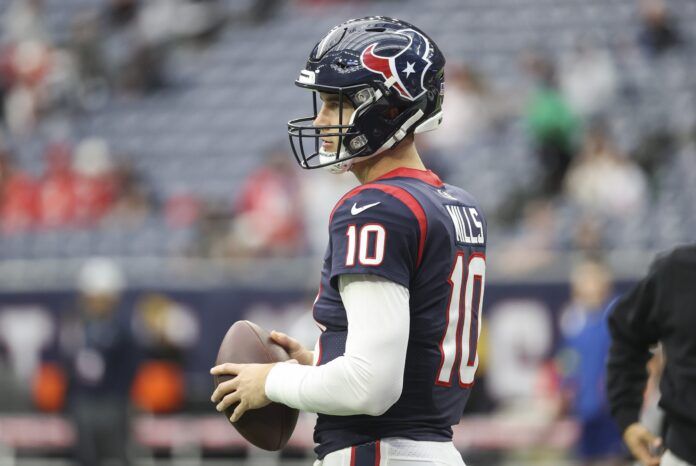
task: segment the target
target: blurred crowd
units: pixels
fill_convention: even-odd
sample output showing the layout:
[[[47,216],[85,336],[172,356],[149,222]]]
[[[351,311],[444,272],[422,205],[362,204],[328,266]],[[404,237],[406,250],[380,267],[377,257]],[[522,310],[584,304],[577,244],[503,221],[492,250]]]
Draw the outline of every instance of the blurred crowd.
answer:
[[[116,262],[103,258],[93,258],[84,263],[76,278],[76,292],[65,299],[36,304],[13,304],[5,301],[0,308],[0,381],[0,411],[59,413],[72,421],[76,432],[78,464],[94,465],[98,458],[114,457],[126,464],[133,417],[184,413],[211,414],[208,402],[210,380],[204,363],[212,360],[216,344],[211,339],[210,322],[226,322],[222,315],[215,321],[210,313],[240,313],[234,306],[191,307],[185,294],[148,290],[129,291],[125,275]],[[611,274],[604,264],[590,259],[580,263],[573,269],[570,298],[557,309],[545,309],[543,302],[512,300],[498,306],[489,316],[480,349],[481,365],[477,374],[477,384],[464,415],[480,414],[548,426],[569,416],[578,420],[577,456],[592,465],[620,464],[623,454],[619,437],[606,406],[604,362],[609,342],[604,309],[615,296]],[[269,329],[291,323],[293,334],[312,343],[317,334],[307,302],[295,309],[268,307],[262,298],[242,315]],[[198,300],[198,305],[210,304],[210,297]],[[560,323],[551,321],[551,316],[560,316]],[[556,326],[561,335],[554,336]]]
[[[180,47],[203,47],[214,42],[221,28],[240,20],[255,24],[272,16],[278,2],[252,1],[248,10],[233,19],[216,0],[163,1],[109,0],[70,19],[70,30],[64,40],[53,39],[46,26],[46,8],[42,0],[13,0],[4,13],[4,30],[0,50],[0,127],[13,140],[30,138],[38,130],[49,133],[42,174],[25,171],[10,144],[0,137],[0,227],[4,235],[64,228],[135,228],[153,218],[164,219],[168,228],[191,228],[195,239],[179,253],[207,257],[289,257],[320,252],[325,238],[312,237],[325,226],[328,207],[317,207],[316,197],[329,204],[351,186],[351,181],[328,182],[317,176],[300,176],[285,147],[274,145],[247,174],[245,183],[226,198],[201,197],[192,192],[162,194],[151,185],[147,172],[136,171],[133,157],[147,157],[146,146],[140,154],[113,154],[105,141],[93,136],[77,139],[69,127],[74,118],[89,118],[90,112],[117,99],[143,99],[168,87],[177,92],[167,63]],[[636,3],[637,34],[612,51],[588,37],[577,39],[574,51],[557,58],[534,49],[519,58],[519,84],[500,90],[482,70],[452,58],[447,73],[444,127],[418,141],[427,164],[445,177],[467,157],[467,148],[485,138],[494,140],[516,122],[524,126],[529,163],[537,165],[535,178],[506,192],[502,199],[488,204],[488,216],[501,238],[498,246],[516,260],[507,261],[511,273],[539,266],[553,259],[553,250],[571,249],[594,253],[608,246],[605,238],[611,225],[642,214],[660,195],[657,173],[669,160],[677,135],[666,132],[645,135],[629,147],[616,141],[612,111],[617,99],[638,92],[627,84],[617,69],[623,54],[639,53],[647,63],[679,52],[686,44],[678,22],[662,0],[642,0]],[[573,217],[572,233],[558,236],[559,223],[564,215]],[[299,2],[300,7],[315,8],[326,2]],[[474,193],[483,200],[494,195],[484,190]],[[172,20],[182,14],[191,20],[184,22]],[[497,163],[506,164],[504,152]]]
[[[0,376],[1,411],[60,413],[72,420],[79,443],[75,451],[81,464],[95,464],[95,458],[120,457],[125,465],[133,417],[185,413],[209,414],[209,380],[206,363],[211,364],[216,345],[209,325],[225,322],[224,314],[240,315],[237,307],[226,304],[211,306],[211,294],[202,293],[197,302],[192,294],[129,289],[125,275],[116,262],[102,257],[85,261],[76,278],[76,293],[61,301],[53,299],[49,305],[4,303],[0,310]],[[594,258],[579,260],[570,271],[569,292],[554,304],[513,293],[487,309],[487,319],[480,343],[477,382],[464,414],[551,428],[563,420],[574,419],[576,427],[565,434],[571,450],[560,453],[578,459],[583,466],[625,466],[626,452],[608,407],[606,391],[606,360],[610,343],[606,312],[619,295],[609,266]],[[268,297],[258,297],[241,315],[267,328],[285,327],[311,346],[317,331],[306,299],[278,309],[268,304]],[[663,362],[658,350],[649,367],[651,378],[645,396],[644,422],[660,433],[662,415],[656,405]],[[513,439],[495,448],[466,452],[474,464],[497,464],[514,443]],[[556,438],[545,447],[552,451],[560,443]],[[479,453],[488,458],[474,460]]]
[[[126,162],[115,162],[105,142],[97,138],[82,140],[74,149],[66,144],[55,144],[48,147],[45,153],[44,170],[37,178],[19,168],[7,149],[0,151],[0,227],[3,234],[19,234],[31,230],[41,231],[64,228],[93,228],[100,225],[135,225],[145,220],[153,209],[153,203],[145,184]]]
[[[44,149],[44,171],[39,174],[28,173],[18,163],[6,138],[0,138],[0,224],[3,234],[62,228],[92,228],[106,224],[126,226],[139,223],[150,215],[153,205],[149,189],[127,160],[111,153],[105,141],[90,137],[75,141],[70,131],[71,120],[107,102],[110,95],[136,96],[157,90],[166,84],[164,70],[169,44],[177,40],[205,38],[219,26],[215,2],[140,2],[128,0],[116,0],[100,4],[72,19],[68,39],[58,43],[46,27],[46,10],[43,0],[13,0],[5,11],[0,51],[0,119],[3,132],[16,139],[30,139],[41,121],[48,128],[53,142]],[[175,14],[185,14],[197,20],[183,23],[169,20]]]
[[[301,253],[298,222],[277,199],[289,204],[295,191],[290,178],[284,181],[276,169],[287,171],[287,165],[281,162],[251,175],[240,200],[202,199],[190,193],[158,199],[144,172],[135,169],[131,157],[113,152],[106,141],[98,137],[76,138],[70,123],[77,118],[88,118],[90,112],[119,99],[139,99],[172,85],[166,70],[169,57],[178,47],[205,47],[227,21],[262,22],[271,15],[277,2],[260,0],[250,4],[248,9],[229,17],[216,0],[187,0],[142,2],[137,0],[112,0],[94,5],[70,19],[70,32],[64,40],[55,40],[46,25],[48,11],[43,0],[12,0],[5,10],[0,50],[0,235],[11,235],[52,230],[136,228],[155,217],[164,219],[168,227],[200,230],[200,241],[179,252],[210,256],[296,254]],[[10,141],[29,140],[39,131],[48,134],[49,143],[43,147],[43,170],[34,174],[23,167]],[[260,222],[258,214],[262,210],[265,216],[272,210],[277,224]],[[267,182],[268,191],[255,192],[253,182]],[[279,239],[278,251],[263,251],[264,247]],[[241,217],[237,223],[230,220],[237,213]],[[180,16],[186,17],[188,21],[175,21]]]
[[[637,99],[640,92],[620,74],[620,62],[633,53],[657,69],[663,59],[692,52],[683,26],[662,0],[636,1],[635,34],[613,49],[589,37],[578,38],[572,52],[558,56],[539,47],[519,57],[514,84],[505,88],[475,65],[449,58],[443,127],[417,140],[425,162],[447,182],[452,174],[480,169],[466,165],[467,151],[484,140],[495,143],[513,128],[522,128],[526,162],[534,165],[533,178],[515,186],[486,186],[473,193],[485,204],[495,243],[490,248],[504,258],[504,271],[521,275],[552,262],[556,250],[580,251],[570,278],[570,298],[561,308],[548,310],[531,299],[496,308],[484,331],[477,385],[468,410],[552,421],[571,415],[579,424],[576,455],[585,465],[621,465],[624,452],[606,406],[604,361],[610,344],[604,311],[616,295],[611,269],[599,259],[610,246],[607,232],[620,223],[642,217],[662,196],[660,176],[682,144],[693,144],[694,129],[685,137],[667,124],[626,144],[617,133],[613,111],[617,101]],[[180,48],[204,48],[214,44],[221,29],[242,21],[255,26],[270,19],[280,6],[277,0],[252,0],[248,9],[232,18],[218,0],[107,0],[71,18],[66,36],[57,40],[46,26],[47,7],[42,0],[12,0],[4,11],[0,53],[0,238],[45,232],[124,230],[126,234],[153,223],[165,229],[189,229],[192,240],[177,253],[213,259],[284,258],[321,253],[326,241],[326,227],[333,202],[357,183],[350,175],[302,174],[285,146],[270,142],[265,154],[254,154],[255,164],[245,169],[243,181],[225,196],[213,198],[190,192],[162,192],[137,160],[148,152],[120,153],[99,135],[79,135],[70,124],[118,101],[144,101],[161,92],[181,92],[168,67]],[[10,367],[2,376],[25,385],[33,378],[32,403],[45,412],[64,410],[72,417],[83,444],[78,450],[83,464],[94,464],[94,456],[122,456],[129,408],[148,413],[180,412],[189,400],[183,370],[186,352],[202,342],[197,314],[165,293],[143,292],[132,303],[124,300],[125,278],[114,262],[101,260],[89,261],[78,278],[77,298],[61,314],[59,338],[53,345],[46,313],[10,306],[0,314],[0,363]],[[41,169],[29,168],[13,141],[31,141],[40,131],[50,143],[40,146]],[[646,397],[654,400],[661,366],[659,355],[651,364],[652,383]],[[304,0],[292,6],[302,8],[332,7],[334,0]],[[508,167],[505,152],[489,155],[497,166]],[[559,234],[564,217],[572,219],[570,233]],[[94,452],[92,445],[117,446],[113,451]]]
[[[113,0],[95,4],[93,9],[86,9],[70,20],[68,36],[59,42],[53,37],[46,25],[47,13],[43,0],[12,0],[5,12],[3,20],[1,90],[3,99],[2,116],[8,131],[14,134],[29,134],[38,120],[59,117],[68,118],[77,113],[104,105],[110,94],[136,96],[149,93],[168,85],[165,69],[170,48],[180,41],[208,41],[221,26],[223,16],[219,15],[217,1],[189,1],[185,0],[144,2],[133,0]],[[188,21],[174,21],[178,15],[187,16]]]
[[[160,292],[142,292],[134,301],[125,299],[126,279],[116,263],[104,258],[95,258],[85,262],[77,277],[77,293],[56,316],[39,306],[5,305],[0,316],[0,332],[3,400],[1,410],[25,410],[30,407],[45,413],[64,413],[72,421],[76,435],[75,455],[78,465],[93,466],[109,458],[118,460],[120,464],[129,464],[130,417],[132,412],[162,414],[181,411],[191,399],[191,393],[187,393],[184,371],[186,352],[199,342],[199,317],[189,308]]]
[[[447,74],[447,92],[444,104],[445,118],[442,130],[428,135],[426,156],[432,155],[434,166],[454,167],[458,162],[453,154],[464,153],[486,134],[493,139],[504,135],[511,120],[523,124],[531,163],[537,162],[533,179],[516,187],[487,214],[498,232],[505,232],[499,245],[505,252],[507,271],[517,273],[549,263],[557,250],[573,250],[596,256],[608,248],[620,247],[613,229],[631,219],[641,218],[662,194],[659,175],[668,168],[679,145],[692,144],[693,127],[684,132],[663,121],[652,121],[652,127],[630,141],[618,141],[615,107],[628,102],[640,113],[638,103],[653,90],[639,89],[619,71],[621,62],[634,58],[657,70],[670,56],[685,61],[689,51],[678,21],[662,0],[643,0],[636,3],[637,34],[610,49],[605,43],[592,39],[592,34],[576,38],[574,51],[559,56],[545,52],[543,46],[520,57],[520,82],[509,89],[496,89],[484,73],[466,64],[451,64]],[[572,218],[571,233],[559,233],[564,216]],[[498,164],[506,164],[504,151],[495,155]],[[477,195],[484,200],[491,192],[482,189]],[[614,236],[613,244],[606,236]]]

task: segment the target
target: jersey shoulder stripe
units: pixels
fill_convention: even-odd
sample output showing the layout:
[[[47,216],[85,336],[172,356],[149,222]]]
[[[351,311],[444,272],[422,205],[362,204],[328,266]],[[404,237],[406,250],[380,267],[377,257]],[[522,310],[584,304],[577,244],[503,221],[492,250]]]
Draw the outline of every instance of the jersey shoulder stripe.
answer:
[[[381,182],[375,182],[359,186],[350,191],[339,200],[332,212],[330,218],[330,224],[332,223],[335,212],[349,199],[366,190],[372,189],[381,191],[392,196],[406,206],[412,213],[418,222],[419,232],[419,242],[418,246],[416,266],[420,265],[427,235],[427,218],[424,210],[420,202],[410,193],[404,188]]]
[[[435,187],[440,188],[444,187],[444,183],[442,181],[436,174],[429,170],[422,170],[403,167],[391,171],[376,179],[378,181],[396,178],[407,178],[416,179]]]

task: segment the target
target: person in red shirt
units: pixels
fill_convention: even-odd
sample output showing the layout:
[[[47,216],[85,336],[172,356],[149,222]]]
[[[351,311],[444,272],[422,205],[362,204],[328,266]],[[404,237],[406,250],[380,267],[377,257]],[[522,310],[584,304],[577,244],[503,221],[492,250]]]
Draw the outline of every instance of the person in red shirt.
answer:
[[[41,181],[38,198],[40,214],[40,223],[43,228],[65,227],[71,225],[74,220],[76,208],[75,189],[76,176],[71,167],[71,150],[66,144],[53,144],[46,150],[46,170]]]
[[[6,150],[0,148],[0,229],[4,233],[14,233],[21,232],[34,227],[38,218],[37,185],[35,181],[31,176],[15,167],[10,153]]]
[[[269,163],[263,166],[249,176],[243,185],[235,209],[236,216],[234,229],[237,246],[242,254],[259,255],[279,255],[286,256],[295,255],[303,249],[303,228],[301,211],[300,188],[294,172],[294,167],[286,161],[287,157],[283,152],[271,152],[269,156]]]
[[[76,148],[73,161],[73,169],[76,175],[74,184],[75,208],[75,215],[74,219],[77,226],[89,227],[98,224],[112,208],[116,193],[114,166],[112,159],[105,141],[96,138],[82,141]]]

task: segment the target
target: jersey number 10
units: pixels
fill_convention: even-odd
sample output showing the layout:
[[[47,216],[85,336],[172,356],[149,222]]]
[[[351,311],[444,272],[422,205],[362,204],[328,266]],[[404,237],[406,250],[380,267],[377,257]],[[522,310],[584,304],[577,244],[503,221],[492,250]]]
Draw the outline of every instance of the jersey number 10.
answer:
[[[450,387],[452,383],[452,373],[456,362],[459,361],[459,386],[463,388],[471,386],[478,364],[477,344],[481,328],[481,307],[483,298],[485,279],[485,255],[478,253],[473,253],[465,265],[465,254],[461,252],[457,255],[448,280],[451,290],[447,311],[445,332],[440,343],[441,361],[436,381],[437,385]]]
[[[368,266],[374,266],[379,265],[383,262],[385,248],[386,234],[384,227],[380,224],[373,223],[364,225],[360,228],[358,241],[358,234],[356,231],[356,225],[350,225],[347,230],[346,234],[348,241],[345,265],[351,267],[355,265],[356,245],[356,241],[359,245],[358,250],[358,260],[361,265]],[[372,252],[367,252],[371,242],[372,244]]]

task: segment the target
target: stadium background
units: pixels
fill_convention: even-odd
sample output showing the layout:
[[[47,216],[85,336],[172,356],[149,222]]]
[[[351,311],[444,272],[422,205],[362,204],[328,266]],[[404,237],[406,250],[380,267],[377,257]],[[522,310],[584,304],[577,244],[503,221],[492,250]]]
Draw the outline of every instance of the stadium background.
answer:
[[[114,323],[132,332],[135,379],[120,379],[131,398],[132,436],[129,451],[143,464],[200,464],[234,456],[243,464],[274,464],[278,458],[248,448],[208,403],[212,383],[207,373],[225,329],[240,317],[295,334],[310,345],[317,336],[309,312],[315,294],[331,205],[356,181],[319,172],[301,172],[291,157],[284,126],[289,119],[311,111],[310,96],[292,84],[312,45],[333,25],[351,17],[381,14],[405,19],[421,27],[439,44],[448,60],[444,127],[417,142],[427,164],[445,180],[464,187],[478,197],[489,219],[489,266],[479,384],[455,437],[468,465],[582,464],[580,432],[588,414],[577,399],[602,407],[601,367],[593,367],[595,390],[587,396],[577,379],[582,355],[572,338],[617,294],[645,272],[653,254],[694,238],[696,227],[696,3],[692,1],[576,0],[291,1],[265,0],[0,0],[2,31],[0,57],[0,464],[67,464],[76,435],[64,407],[63,323],[86,297],[99,293],[115,296]],[[280,464],[290,463],[311,449],[311,420],[304,417]],[[588,338],[602,348],[601,330]]]

